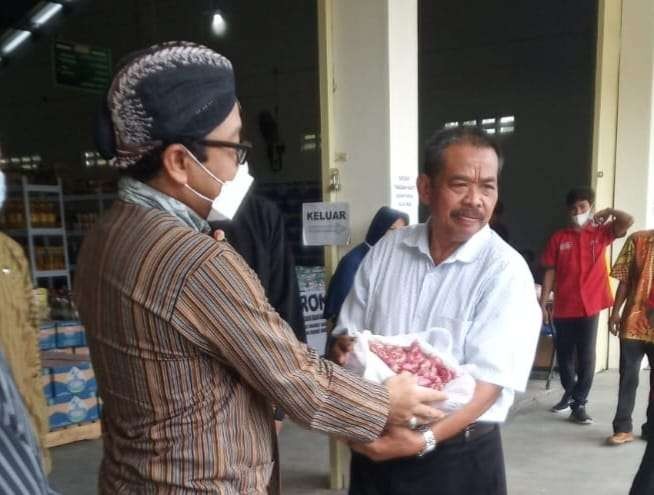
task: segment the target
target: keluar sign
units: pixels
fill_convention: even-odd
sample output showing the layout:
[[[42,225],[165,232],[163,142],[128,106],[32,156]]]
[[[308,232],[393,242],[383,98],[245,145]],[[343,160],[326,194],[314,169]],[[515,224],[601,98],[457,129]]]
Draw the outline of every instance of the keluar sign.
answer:
[[[343,245],[349,244],[351,236],[349,204],[344,202],[318,202],[316,203],[305,203],[302,205],[303,231],[303,245],[308,246]]]

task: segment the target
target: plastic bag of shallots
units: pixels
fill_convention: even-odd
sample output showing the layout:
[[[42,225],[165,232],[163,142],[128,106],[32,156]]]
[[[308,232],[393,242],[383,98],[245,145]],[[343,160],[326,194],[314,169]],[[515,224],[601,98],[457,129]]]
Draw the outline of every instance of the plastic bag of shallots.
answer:
[[[471,374],[474,368],[472,365],[460,365],[452,354],[452,340],[448,331],[439,327],[423,332],[391,336],[378,336],[366,330],[359,332],[349,332],[348,335],[355,338],[353,349],[348,358],[345,367],[371,381],[377,383],[382,383],[389,378],[404,371],[410,372],[417,377],[418,385],[443,391],[447,394],[447,399],[433,404],[437,408],[447,413],[460,409],[471,400],[475,389],[475,380]]]

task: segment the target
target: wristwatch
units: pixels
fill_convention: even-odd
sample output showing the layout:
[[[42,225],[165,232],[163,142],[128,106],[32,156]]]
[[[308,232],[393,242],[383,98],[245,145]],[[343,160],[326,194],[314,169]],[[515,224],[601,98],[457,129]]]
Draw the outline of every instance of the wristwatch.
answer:
[[[421,434],[422,433],[425,444],[424,448],[422,450],[418,455],[418,457],[422,457],[436,449],[438,443],[436,438],[432,430],[429,426],[426,426],[420,429]]]

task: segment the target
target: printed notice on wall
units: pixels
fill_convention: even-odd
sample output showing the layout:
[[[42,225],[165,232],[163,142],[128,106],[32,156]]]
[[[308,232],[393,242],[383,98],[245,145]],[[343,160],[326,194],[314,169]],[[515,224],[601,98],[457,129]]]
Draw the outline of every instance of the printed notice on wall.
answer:
[[[327,330],[326,321],[323,316],[325,301],[325,278],[324,267],[308,267],[298,266],[296,269],[298,281],[300,300],[304,318],[307,340],[307,344],[321,355],[324,353],[327,337]]]
[[[410,223],[416,223],[418,220],[418,208],[419,200],[416,185],[416,176],[412,175],[399,175],[394,177],[392,188],[391,207],[408,214],[410,218]]]
[[[350,221],[349,204],[344,202],[321,202],[317,203],[304,203],[302,207],[303,222],[302,226],[303,232],[303,245],[308,246],[341,245],[347,245],[350,241]]]

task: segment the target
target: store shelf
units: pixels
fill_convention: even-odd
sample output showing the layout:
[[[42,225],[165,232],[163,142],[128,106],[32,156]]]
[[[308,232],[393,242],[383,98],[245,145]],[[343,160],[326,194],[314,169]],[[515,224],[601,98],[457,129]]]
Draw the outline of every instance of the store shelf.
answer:
[[[33,236],[64,236],[65,234],[64,229],[58,228],[35,228],[30,231]],[[18,237],[25,237],[28,235],[28,231],[23,229],[17,230],[8,230],[4,232],[11,237],[15,236]]]
[[[39,270],[35,270],[34,273],[35,278],[47,278],[68,277],[70,273],[66,270],[44,270],[46,271]]]
[[[117,198],[117,194],[103,193],[97,193],[95,194],[82,194],[64,195],[63,198],[64,202],[87,201],[109,200],[113,200]]]
[[[54,194],[60,194],[61,188],[59,185],[40,185],[28,184],[25,188],[26,192],[30,193],[33,192],[49,193]]]
[[[27,237],[27,231],[25,230],[19,230],[12,229],[8,230],[3,230],[1,231],[10,237]]]
[[[34,228],[31,233],[35,236],[65,236],[65,231],[61,228]]]

